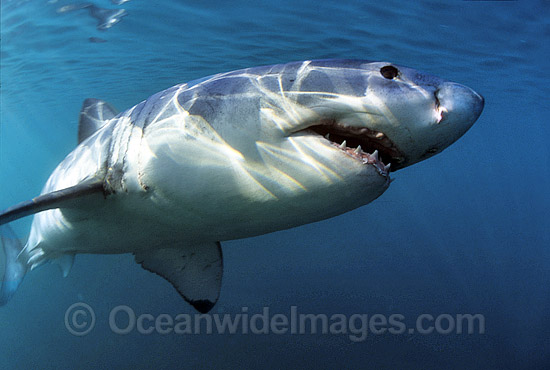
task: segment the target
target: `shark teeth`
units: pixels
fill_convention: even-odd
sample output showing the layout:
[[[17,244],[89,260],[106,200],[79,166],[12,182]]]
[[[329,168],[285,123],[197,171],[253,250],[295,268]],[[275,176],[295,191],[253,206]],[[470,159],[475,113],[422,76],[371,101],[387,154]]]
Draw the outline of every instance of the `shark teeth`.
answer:
[[[371,154],[364,152],[361,146],[359,145],[355,148],[347,147],[347,143],[345,139],[341,144],[334,143],[332,144],[342,150],[347,154],[355,158],[362,160],[363,164],[368,164],[373,165],[378,172],[389,180],[389,174],[391,166],[391,163],[385,164],[381,161],[378,150],[374,150]]]
[[[348,145],[352,149],[348,154],[363,158],[365,155],[358,153],[353,153],[360,144],[363,151],[371,152],[378,148],[379,152],[379,160],[393,163],[392,171],[402,167],[405,159],[403,154],[387,135],[386,133],[378,131],[372,128],[355,126],[350,126],[335,119],[323,119],[316,125],[309,126],[302,131],[312,134],[318,134],[325,144],[325,140],[347,152]]]
[[[371,155],[374,159],[375,161],[379,161],[379,159],[378,150],[375,150]]]

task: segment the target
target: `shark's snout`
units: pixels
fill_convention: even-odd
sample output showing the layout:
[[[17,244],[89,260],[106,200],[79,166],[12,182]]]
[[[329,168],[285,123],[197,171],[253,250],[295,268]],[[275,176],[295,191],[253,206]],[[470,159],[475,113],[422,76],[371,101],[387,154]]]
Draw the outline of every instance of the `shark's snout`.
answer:
[[[484,98],[478,93],[466,86],[451,82],[445,82],[436,90],[435,95],[439,107],[438,108],[441,115],[441,119],[439,123],[457,124],[462,125],[465,132],[479,118],[484,106]]]

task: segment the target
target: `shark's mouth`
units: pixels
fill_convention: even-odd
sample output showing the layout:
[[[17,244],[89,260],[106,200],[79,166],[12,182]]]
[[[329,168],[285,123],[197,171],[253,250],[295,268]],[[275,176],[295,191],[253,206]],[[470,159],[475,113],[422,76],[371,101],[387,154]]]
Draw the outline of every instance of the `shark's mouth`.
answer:
[[[342,125],[333,120],[309,127],[306,129],[322,136],[332,144],[355,158],[363,160],[364,163],[374,164],[377,169],[386,175],[390,173],[390,168],[393,171],[403,167],[402,165],[405,160],[404,156],[389,138],[382,132],[375,131],[364,127],[355,127]]]

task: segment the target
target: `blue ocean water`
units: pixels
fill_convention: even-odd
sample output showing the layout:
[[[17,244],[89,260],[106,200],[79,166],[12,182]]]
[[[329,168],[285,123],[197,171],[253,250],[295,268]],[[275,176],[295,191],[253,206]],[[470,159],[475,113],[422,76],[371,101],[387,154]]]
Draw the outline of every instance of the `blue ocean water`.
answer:
[[[79,255],[69,276],[63,279],[54,264],[30,272],[12,301],[0,310],[0,368],[211,368],[550,369],[550,181],[549,118],[550,1],[544,0],[522,1],[313,1],[309,0],[251,1],[129,1],[117,6],[106,0],[95,0],[96,7],[127,10],[127,16],[107,30],[98,30],[87,9],[57,12],[70,1],[1,0],[0,209],[37,195],[53,168],[76,146],[77,118],[83,99],[93,97],[104,99],[123,110],[172,85],[219,72],[252,66],[318,58],[352,58],[389,61],[406,65],[471,87],[485,96],[485,111],[466,135],[440,155],[396,173],[389,191],[370,205],[329,220],[273,234],[224,243],[224,279],[221,298],[212,313],[261,313],[264,306],[274,313],[288,313],[293,305],[306,314],[402,314],[408,323],[420,315],[482,314],[485,319],[485,333],[369,334],[362,341],[352,341],[346,334],[169,334],[113,333],[108,318],[113,306],[128,305],[139,315],[194,313],[166,281],[141,269],[129,255]],[[72,336],[63,322],[67,307],[83,301],[95,310],[96,327],[86,336]],[[15,230],[23,239],[28,233],[30,218],[14,223]]]

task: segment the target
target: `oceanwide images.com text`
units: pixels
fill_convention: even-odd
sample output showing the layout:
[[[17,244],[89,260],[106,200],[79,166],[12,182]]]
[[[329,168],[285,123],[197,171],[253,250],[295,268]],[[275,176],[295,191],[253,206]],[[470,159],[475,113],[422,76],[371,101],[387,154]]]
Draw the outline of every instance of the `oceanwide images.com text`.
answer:
[[[388,315],[378,314],[347,314],[300,313],[297,305],[292,307],[285,313],[272,313],[269,307],[265,307],[259,312],[250,312],[248,307],[243,307],[239,313],[188,314],[164,314],[136,313],[130,306],[120,305],[113,308],[106,319],[110,329],[114,334],[125,335],[135,332],[145,335],[155,334],[164,335],[230,334],[277,335],[297,335],[314,334],[347,335],[352,342],[363,342],[369,335],[437,334],[442,335],[485,334],[485,317],[481,314],[420,314],[411,322],[404,315],[396,313]],[[80,302],[70,306],[65,313],[64,319],[67,330],[73,335],[82,336],[91,332],[96,324],[96,316],[94,310],[87,304]]]

